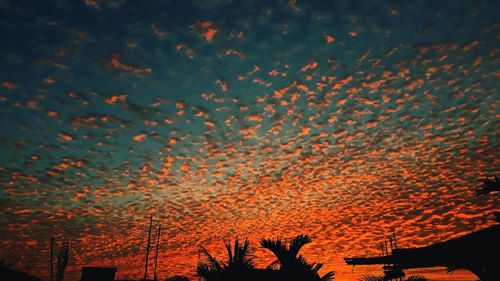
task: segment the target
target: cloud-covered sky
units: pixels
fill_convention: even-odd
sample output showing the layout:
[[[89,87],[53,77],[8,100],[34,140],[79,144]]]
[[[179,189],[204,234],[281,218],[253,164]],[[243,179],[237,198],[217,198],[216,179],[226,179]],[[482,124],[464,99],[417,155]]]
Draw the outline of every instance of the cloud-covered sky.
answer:
[[[47,279],[50,236],[71,241],[68,277],[78,279],[81,265],[117,265],[119,278],[140,278],[142,273],[149,214],[153,214],[163,228],[159,277],[176,274],[194,275],[200,245],[221,256],[225,240],[249,238],[256,248],[261,237],[292,237],[303,232],[314,239],[302,252],[307,259],[325,263],[325,270],[336,270],[338,280],[354,280],[371,269],[357,268],[353,274],[341,257],[378,253],[377,246],[395,227],[401,247],[423,246],[492,225],[492,211],[499,209],[498,200],[475,197],[474,190],[482,178],[499,174],[499,63],[500,9],[498,1],[234,1],[228,0],[160,1],[92,0],[76,1],[0,1],[0,128],[0,257]],[[262,267],[273,261],[271,254],[257,248],[256,263]]]

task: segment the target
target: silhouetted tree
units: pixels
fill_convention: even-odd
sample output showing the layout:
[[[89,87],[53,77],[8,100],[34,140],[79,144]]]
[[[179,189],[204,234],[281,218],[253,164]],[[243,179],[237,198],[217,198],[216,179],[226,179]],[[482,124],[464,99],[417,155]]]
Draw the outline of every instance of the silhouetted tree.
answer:
[[[249,241],[246,239],[242,245],[236,238],[234,245],[234,252],[230,243],[226,243],[226,248],[228,257],[226,262],[219,262],[215,257],[211,256],[205,248],[201,247],[201,250],[208,260],[207,262],[200,262],[197,267],[196,271],[198,276],[202,277],[206,280],[236,280],[241,279],[241,276],[249,276],[254,268],[253,263],[253,256],[249,247]]]
[[[277,257],[277,261],[279,264],[279,270],[281,271],[292,280],[319,280],[324,281],[329,280],[333,280],[334,274],[333,272],[328,272],[322,277],[319,276],[318,271],[322,268],[323,264],[321,263],[308,263],[305,258],[299,255],[298,254],[301,248],[305,245],[311,242],[311,239],[306,235],[301,234],[294,238],[289,245],[285,245],[279,238],[275,240],[267,239],[262,239],[260,244],[264,248],[269,249]],[[274,263],[270,265],[276,264]]]
[[[0,280],[5,281],[41,281],[41,279],[19,270],[15,269],[12,265],[4,263],[4,260],[0,260]]]
[[[280,265],[276,269],[271,266],[265,269],[256,269],[253,265],[253,256],[249,248],[249,243],[247,239],[242,245],[236,239],[233,250],[230,244],[226,244],[226,248],[228,257],[226,262],[220,262],[214,257],[210,255],[206,249],[202,247],[201,250],[206,258],[204,262],[199,263],[197,269],[197,275],[208,281],[253,281],[257,280],[262,281],[325,281],[333,279],[334,273],[330,272],[321,277],[319,276],[318,271],[322,268],[322,263],[309,263],[301,256],[297,254],[304,245],[312,241],[307,235],[299,235],[293,239],[289,245],[283,244],[280,239],[273,240],[265,239],[261,239],[261,246],[272,251],[278,259],[273,265]]]

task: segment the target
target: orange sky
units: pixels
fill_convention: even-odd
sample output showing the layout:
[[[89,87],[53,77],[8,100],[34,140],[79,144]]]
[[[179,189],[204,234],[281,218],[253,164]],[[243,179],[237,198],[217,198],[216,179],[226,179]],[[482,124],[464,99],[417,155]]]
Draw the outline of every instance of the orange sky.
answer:
[[[499,115],[498,74],[500,25],[497,1],[466,2],[406,1],[247,1],[203,0],[144,3],[124,0],[50,1],[1,1],[0,8],[2,43],[0,47],[0,121],[3,131],[0,141],[0,258],[47,280],[50,237],[71,242],[67,278],[78,280],[81,266],[117,266],[119,278],[142,278],[149,215],[154,215],[156,225],[161,221],[163,231],[158,276],[183,274],[193,278],[200,246],[223,258],[223,242],[248,238],[255,248],[255,263],[262,268],[274,260],[271,254],[257,247],[260,238],[291,238],[302,233],[314,240],[300,252],[310,261],[325,263],[324,271],[334,270],[338,280],[358,280],[362,274],[380,273],[380,267],[357,267],[353,273],[342,257],[378,254],[378,245],[395,229],[400,247],[421,247],[491,226],[499,204],[495,196],[477,197],[475,193],[483,178],[499,175]],[[470,274],[459,270],[450,276],[441,269],[420,271],[433,280],[474,280]]]

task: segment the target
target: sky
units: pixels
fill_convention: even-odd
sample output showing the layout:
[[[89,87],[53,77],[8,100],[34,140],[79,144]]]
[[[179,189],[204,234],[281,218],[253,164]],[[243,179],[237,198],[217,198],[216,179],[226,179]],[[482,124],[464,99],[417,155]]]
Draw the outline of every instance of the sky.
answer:
[[[300,252],[310,261],[325,263],[323,272],[335,270],[337,280],[356,280],[363,274],[380,273],[380,267],[357,267],[354,271],[342,261],[343,257],[379,254],[378,246],[395,228],[399,247],[417,247],[453,238],[494,224],[492,213],[500,207],[494,196],[478,198],[474,192],[484,178],[499,175],[499,152],[500,2],[494,1],[375,1],[320,0],[258,1],[204,0],[188,1],[74,0],[20,1],[0,0],[0,209],[0,257],[20,268],[48,279],[50,237],[69,240],[70,254],[67,279],[79,280],[81,266],[117,266],[119,278],[142,278],[149,217],[154,215],[154,229],[161,222],[162,230],[158,273],[161,278],[179,273],[193,278],[201,246],[223,259],[223,242],[248,238],[254,247],[256,266],[264,267],[274,260],[270,253],[258,248],[259,238],[291,238],[303,232],[314,240]],[[459,271],[450,276],[442,269],[417,271],[436,280],[474,280],[472,275]]]

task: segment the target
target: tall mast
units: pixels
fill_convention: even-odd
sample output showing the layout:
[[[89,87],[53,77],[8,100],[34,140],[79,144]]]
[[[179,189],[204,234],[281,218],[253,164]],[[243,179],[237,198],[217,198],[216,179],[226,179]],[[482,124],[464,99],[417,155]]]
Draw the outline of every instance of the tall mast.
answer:
[[[146,253],[146,260],[144,276],[144,280],[148,280],[146,279],[147,277],[148,259],[149,255],[150,239],[151,238],[152,220],[153,216],[151,214],[150,220],[150,224],[149,228],[148,239]]]
[[[154,271],[154,280],[156,281],[157,279],[157,265],[158,255],[160,239],[161,225],[161,223],[160,222],[158,229],[157,237],[156,250],[155,260]]]
[[[55,281],[63,281],[64,277],[64,272],[66,268],[68,263],[69,247],[69,243],[67,239],[64,239],[62,242],[58,257],[57,258],[57,269]]]
[[[50,281],[53,281],[53,251],[54,237],[51,237],[50,254]]]

